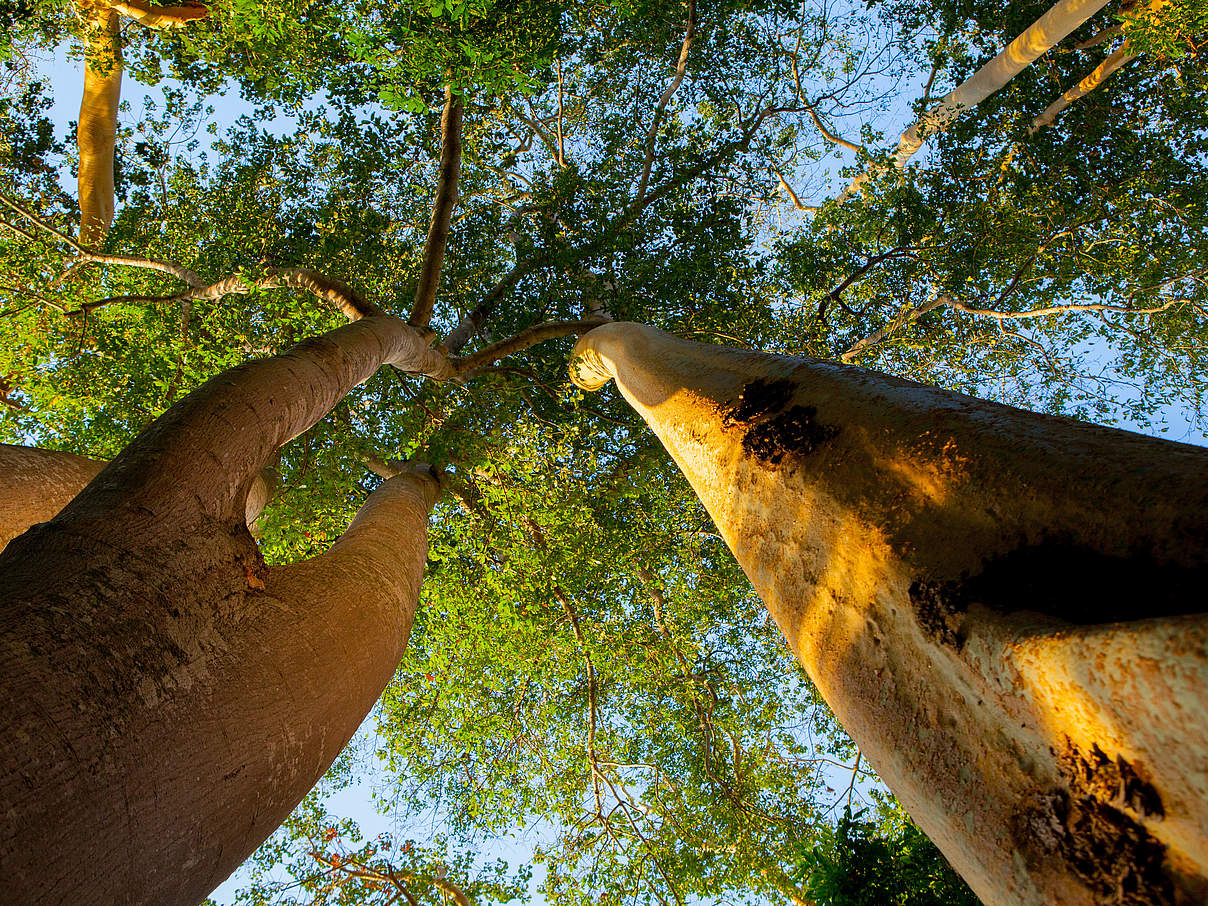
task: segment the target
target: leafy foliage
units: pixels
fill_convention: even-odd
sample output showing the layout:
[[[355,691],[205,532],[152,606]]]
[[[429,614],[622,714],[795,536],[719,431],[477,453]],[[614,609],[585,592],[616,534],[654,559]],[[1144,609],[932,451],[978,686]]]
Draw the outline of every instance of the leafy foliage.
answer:
[[[900,811],[887,809],[880,826],[863,818],[864,811],[852,812],[848,807],[834,829],[824,833],[818,843],[802,854],[798,866],[804,889],[817,906],[979,906],[980,902],[948,864],[933,843]]]

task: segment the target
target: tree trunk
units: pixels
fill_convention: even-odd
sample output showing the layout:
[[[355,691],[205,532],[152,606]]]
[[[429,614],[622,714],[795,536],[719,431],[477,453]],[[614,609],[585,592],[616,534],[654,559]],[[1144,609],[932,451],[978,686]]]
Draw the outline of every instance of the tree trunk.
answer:
[[[611,324],[580,339],[573,373],[580,386],[598,388],[611,378],[661,439],[696,491],[823,696],[880,775],[986,904],[1203,904],[1208,896],[1208,632],[1204,592],[1208,579],[1208,453],[1203,449],[1009,408],[835,363],[758,354],[687,342],[638,324]]]
[[[77,132],[78,154],[78,194],[81,213],[80,241],[83,246],[94,246],[103,241],[112,223],[114,212],[114,150],[123,70],[120,20],[117,12],[110,8],[80,5],[86,18],[88,32],[85,59],[85,79]]]
[[[48,521],[65,507],[105,466],[106,462],[60,451],[15,445],[0,444],[0,551],[10,541],[38,523]],[[246,501],[245,520],[250,527],[273,496],[275,479],[270,470],[265,470],[253,482]]]
[[[411,473],[389,480],[373,493],[343,536],[322,556],[290,566],[267,568],[244,522],[245,501],[260,469],[278,447],[316,422],[349,390],[386,362],[423,373],[436,365],[422,337],[398,319],[371,316],[278,356],[244,365],[216,377],[165,413],[114,459],[56,517],[12,541],[0,555],[0,681],[6,702],[0,717],[0,851],[6,903],[196,904],[274,830],[332,762],[390,679],[406,644],[426,555],[426,518],[438,488],[429,474]]]
[[[0,549],[35,524],[47,521],[59,512],[104,466],[105,462],[63,452],[16,445],[0,444]]]
[[[1029,134],[1033,134],[1043,128],[1052,125],[1056,119],[1068,106],[1096,89],[1117,70],[1133,60],[1136,56],[1126,42],[1098,65],[1089,75],[1085,77],[1074,87],[1066,91],[1035,118],[1029,129]]]
[[[1107,0],[1060,0],[1000,53],[947,95],[902,134],[891,165],[893,169],[901,170],[931,135],[944,130],[962,114],[1001,89],[1011,80],[1106,5]],[[869,168],[852,182],[838,197],[841,202],[854,195],[867,180],[887,169]]]

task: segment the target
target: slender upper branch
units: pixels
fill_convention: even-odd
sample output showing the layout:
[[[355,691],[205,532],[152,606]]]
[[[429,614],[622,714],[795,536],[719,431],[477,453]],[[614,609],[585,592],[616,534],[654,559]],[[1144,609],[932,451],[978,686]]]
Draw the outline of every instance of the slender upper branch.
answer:
[[[167,296],[142,296],[130,295],[111,297],[83,304],[73,314],[84,313],[112,303],[155,303],[202,299],[215,300],[228,295],[249,293],[257,289],[270,289],[287,287],[304,289],[332,304],[351,321],[384,314],[377,305],[365,299],[350,287],[335,279],[307,268],[271,268],[264,277],[251,280],[240,274],[231,275],[209,285],[196,285],[184,292]]]
[[[660,98],[646,136],[645,157],[636,195],[638,202],[644,197],[646,190],[655,154],[655,146],[658,130],[667,106],[684,78],[689,54],[695,34],[696,12],[695,0],[688,0],[687,9],[687,22],[685,32],[673,79]]]
[[[907,313],[903,313],[881,328],[860,339],[840,355],[840,360],[846,363],[851,361],[859,353],[882,342],[900,327],[917,320],[932,310],[944,306],[976,316],[991,318],[1001,322],[1005,320],[1023,320],[1045,316],[1083,312],[1112,312],[1145,315],[1158,314],[1186,301],[1180,298],[1172,299],[1160,305],[1148,308],[1138,308],[1102,303],[1074,304],[1051,306],[1016,312],[977,308],[943,294]]]
[[[796,210],[806,212],[816,212],[818,207],[804,204],[797,193],[788,182],[781,169],[777,166],[772,166],[772,172],[777,178],[777,185],[788,197]]]
[[[1014,312],[975,308],[964,303],[945,298],[945,304],[952,308],[974,315],[992,318],[998,320],[1019,320],[1058,314],[1078,312],[1114,312],[1132,314],[1156,314],[1167,310],[1186,300],[1180,298],[1172,299],[1158,306],[1141,309],[1109,304],[1073,304],[1044,307],[1021,312]]]
[[[846,140],[841,137],[827,128],[817,113],[815,106],[811,105],[806,108],[808,114],[823,137],[832,143],[856,152],[864,152],[865,148],[861,145]]]
[[[1039,115],[1034,119],[1028,131],[1033,134],[1041,129],[1054,123],[1061,112],[1073,103],[1097,88],[1117,70],[1133,60],[1136,55],[1126,41],[1075,86],[1065,92],[1053,102]]]
[[[748,147],[764,122],[779,113],[786,112],[786,108],[770,107],[752,116],[746,123],[740,135],[722,145],[716,152],[697,164],[682,171],[656,188],[635,199],[609,222],[591,241],[574,250],[566,264],[575,264],[607,247],[610,242],[648,207],[672,192],[702,175],[731,153]],[[518,262],[501,278],[477,307],[465,316],[447,337],[442,345],[450,353],[458,353],[491,315],[502,298],[525,277],[541,268],[556,257],[554,251],[546,249]]]
[[[442,150],[439,179],[413,309],[408,321],[414,327],[427,327],[431,318],[439,285],[441,270],[448,239],[451,216],[458,197],[457,191],[462,152],[463,99],[454,94],[451,88],[446,88],[441,124]]]

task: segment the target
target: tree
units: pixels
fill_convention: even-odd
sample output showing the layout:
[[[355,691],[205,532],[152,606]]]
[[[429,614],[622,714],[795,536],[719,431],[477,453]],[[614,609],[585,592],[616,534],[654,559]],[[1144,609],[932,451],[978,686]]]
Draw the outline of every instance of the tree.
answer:
[[[79,168],[80,242],[87,246],[95,245],[104,239],[114,216],[114,150],[122,77],[122,48],[121,15],[127,16],[152,29],[179,28],[207,15],[207,8],[198,2],[176,7],[152,6],[144,0],[118,0],[112,3],[81,0],[78,7],[87,34],[85,77],[78,129]]]
[[[1033,23],[992,60],[946,95],[938,104],[903,132],[891,162],[893,169],[902,170],[931,134],[942,131],[963,113],[1003,88],[1009,81],[1047,52],[1106,5],[1106,0],[1061,0]],[[841,193],[840,201],[850,198],[875,171],[866,171]]]
[[[702,500],[815,684],[881,777],[982,899],[997,903],[1195,902],[1206,889],[1204,786],[1208,727],[1194,718],[1208,682],[1204,617],[1198,591],[1207,573],[1202,477],[1208,455],[1201,449],[1009,409],[884,376],[808,359],[781,358],[687,342],[640,325],[616,323],[595,329],[578,341],[572,374],[579,385],[594,390],[611,380],[658,435]]]
[[[345,392],[385,362],[424,371],[437,361],[415,331],[396,319],[371,316],[279,357],[251,363],[213,379],[157,420],[56,517],[7,544],[0,558],[4,636],[4,681],[14,704],[5,714],[3,796],[9,897],[27,903],[48,895],[67,900],[196,903],[280,823],[331,763],[389,680],[406,640],[418,593],[426,546],[425,521],[438,487],[434,476],[415,470],[383,484],[337,542],[320,557],[269,572],[247,529],[243,506],[258,472],[276,448],[324,415]],[[357,644],[356,663],[346,662],[347,647]]]
[[[1185,275],[1199,248],[1171,230],[1197,191],[1195,60],[1162,113],[1185,125],[1177,155],[1163,154],[1164,134],[1125,144],[1126,124],[1091,125],[1134,172],[1147,153],[1157,165],[1135,201],[1115,170],[1068,193],[1038,190],[1078,174],[1073,153],[1038,157],[1031,149],[1049,140],[1085,149],[1078,118],[1122,89],[1113,81],[1015,156],[1011,205],[995,209],[984,178],[1004,137],[968,138],[1014,104],[1025,126],[1055,92],[1034,67],[936,143],[952,160],[920,202],[881,208],[878,193],[817,218],[818,243],[762,248],[778,216],[774,178],[800,186],[810,167],[886,89],[865,76],[913,71],[916,43],[892,41],[860,11],[825,16],[790,5],[655,3],[586,6],[388,4],[214,5],[209,20],[128,55],[132,75],[171,68],[184,79],[117,149],[117,215],[104,253],[69,244],[75,220],[54,192],[26,191],[31,162],[52,175],[62,159],[48,141],[23,148],[4,179],[39,222],[5,213],[3,363],[6,439],[110,458],[182,395],[220,370],[332,328],[341,315],[314,301],[374,300],[385,311],[406,312],[427,270],[445,140],[436,109],[461,97],[463,125],[456,208],[429,324],[465,385],[382,370],[281,452],[282,489],[263,517],[265,561],[283,565],[323,551],[378,484],[370,466],[414,457],[448,466],[451,498],[435,506],[426,596],[405,661],[380,710],[395,807],[410,814],[441,808],[453,855],[540,810],[559,831],[547,851],[550,898],[566,902],[674,902],[683,897],[801,899],[788,872],[825,811],[819,765],[857,758],[807,681],[792,665],[702,511],[627,408],[583,399],[565,386],[566,339],[609,314],[697,337],[728,337],[745,346],[837,354],[931,291],[929,268],[988,297],[948,291],[954,301],[983,310],[1038,245],[1027,229],[1072,229],[1080,204],[1124,212],[1063,257],[1059,275],[1083,271],[1123,294]],[[965,322],[989,318],[954,308],[903,325],[875,351],[889,369],[987,393],[985,374],[1017,374],[1023,340],[981,358],[960,352],[984,342]],[[1191,363],[1148,384],[1173,393],[1195,385],[1196,296],[1187,296],[1157,343],[1120,331],[1130,352]],[[201,156],[178,141],[204,122],[192,99],[228,77],[259,107]],[[792,317],[821,305],[797,278],[833,274],[822,295],[901,242],[901,228],[922,264],[849,284],[825,320]],[[1173,182],[1189,196],[1136,241],[1144,256],[1101,255],[1171,198]],[[1016,395],[1032,405],[1073,408],[1048,376]],[[1031,296],[1084,304],[1081,285],[1021,282]],[[992,54],[1044,10],[1012,4]],[[304,832],[269,848],[318,871]],[[1035,317],[1037,343],[1066,340],[1070,321]],[[1062,75],[1086,70],[1082,53],[1052,56]],[[268,125],[275,109],[295,113],[297,123]],[[32,102],[11,115],[36,119]]]

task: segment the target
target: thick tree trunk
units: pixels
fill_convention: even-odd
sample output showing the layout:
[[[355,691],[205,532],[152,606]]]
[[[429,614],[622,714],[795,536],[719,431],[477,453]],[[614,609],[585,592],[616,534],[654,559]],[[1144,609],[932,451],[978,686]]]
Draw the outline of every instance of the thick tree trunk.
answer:
[[[105,466],[107,462],[59,451],[16,445],[0,444],[0,551],[10,541],[38,523],[48,521],[65,507]],[[275,477],[268,469],[254,480],[246,501],[245,520],[250,527],[273,496]]]
[[[102,461],[62,452],[16,445],[0,444],[0,549],[35,524],[47,521],[59,512],[106,464]]]
[[[230,370],[175,405],[111,462],[55,518],[12,541],[0,555],[0,806],[0,854],[6,903],[195,904],[228,875],[282,820],[323,773],[370,709],[397,666],[409,631],[426,553],[426,517],[438,489],[431,475],[411,473],[383,483],[332,549],[308,562],[268,569],[244,523],[245,498],[273,450],[317,421],[349,390],[386,361],[422,373],[439,364],[418,333],[397,319],[371,316],[283,354]]]
[[[640,325],[612,323],[581,339],[573,371],[579,385],[595,389],[611,378],[661,439],[702,500],[814,682],[881,777],[987,904],[1201,904],[1208,899],[1208,630],[1204,589],[1208,583],[1208,452],[1193,447],[1016,410],[835,363],[757,354],[687,342]]]
[[[88,18],[88,30],[84,86],[77,132],[78,154],[78,194],[81,214],[80,243],[86,246],[98,245],[105,238],[112,223],[114,212],[114,153],[123,69],[120,22],[118,13],[112,9],[81,6]]]

